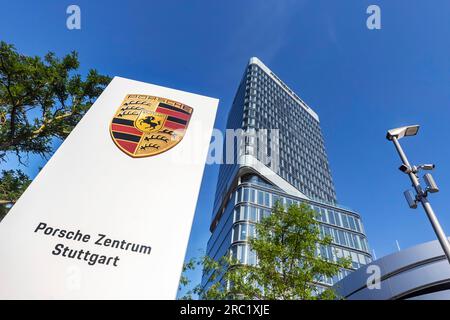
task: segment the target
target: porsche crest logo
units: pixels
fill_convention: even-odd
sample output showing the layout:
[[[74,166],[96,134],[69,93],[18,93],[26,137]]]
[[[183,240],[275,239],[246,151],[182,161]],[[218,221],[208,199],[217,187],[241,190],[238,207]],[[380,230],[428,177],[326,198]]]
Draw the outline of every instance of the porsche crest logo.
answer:
[[[110,132],[113,140],[120,150],[132,157],[146,157],[156,155],[166,151],[178,144],[183,138],[193,112],[193,108],[178,102],[164,98],[146,95],[141,95],[131,94],[126,97],[117,111],[110,125]]]

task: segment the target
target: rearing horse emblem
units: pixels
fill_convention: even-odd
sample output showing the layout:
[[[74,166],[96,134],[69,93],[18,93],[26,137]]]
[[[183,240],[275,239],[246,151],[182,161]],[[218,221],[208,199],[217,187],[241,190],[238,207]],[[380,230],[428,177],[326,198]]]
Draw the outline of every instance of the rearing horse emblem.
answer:
[[[145,110],[142,110],[139,115],[137,119],[135,121],[135,127],[144,132],[148,133],[157,132],[163,127],[164,123],[167,118],[167,115],[153,112]]]
[[[193,108],[182,103],[165,98],[158,97],[147,95],[129,94],[125,98],[121,105],[118,109],[110,125],[110,132],[113,140],[118,147],[129,156],[134,157],[146,157],[156,155],[166,151],[177,145],[183,138],[186,132],[191,116],[193,112]]]

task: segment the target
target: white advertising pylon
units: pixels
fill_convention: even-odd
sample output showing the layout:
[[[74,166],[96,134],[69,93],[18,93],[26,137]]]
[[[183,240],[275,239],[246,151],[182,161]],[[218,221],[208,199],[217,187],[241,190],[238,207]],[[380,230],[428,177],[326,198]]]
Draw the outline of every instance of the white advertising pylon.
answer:
[[[0,224],[0,299],[175,299],[201,182],[218,103],[216,99],[136,81],[115,77],[76,127],[62,144]]]

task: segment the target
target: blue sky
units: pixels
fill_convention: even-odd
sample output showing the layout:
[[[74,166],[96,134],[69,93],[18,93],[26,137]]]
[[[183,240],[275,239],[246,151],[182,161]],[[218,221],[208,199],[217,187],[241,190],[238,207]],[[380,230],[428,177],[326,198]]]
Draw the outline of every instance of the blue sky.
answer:
[[[436,163],[435,178],[442,191],[432,196],[431,201],[446,231],[450,232],[449,198],[450,192],[450,124],[450,3],[444,0],[426,1],[340,0],[255,1],[243,0],[208,1],[75,1],[82,11],[82,30],[70,31],[65,28],[67,1],[2,1],[0,16],[0,40],[15,44],[20,52],[30,55],[42,55],[51,50],[60,56],[73,50],[79,51],[82,75],[92,66],[105,74],[125,77],[219,98],[220,103],[215,126],[223,130],[227,112],[248,59],[256,55],[309,104],[319,114],[339,202],[361,212],[370,244],[379,257],[396,251],[395,240],[404,248],[435,239],[434,234],[422,210],[409,210],[401,193],[409,186],[409,181],[397,168],[400,163],[393,146],[385,138],[386,129],[417,122],[422,127],[419,136],[401,141],[413,163]],[[206,245],[218,167],[211,165],[206,167],[188,250],[187,257],[198,255]],[[371,3],[381,6],[382,30],[366,29],[366,9]],[[33,177],[46,160],[30,157],[29,166],[23,169]],[[0,164],[1,168],[17,167],[17,160],[11,156],[7,164]],[[194,282],[201,280],[199,271],[190,275]]]

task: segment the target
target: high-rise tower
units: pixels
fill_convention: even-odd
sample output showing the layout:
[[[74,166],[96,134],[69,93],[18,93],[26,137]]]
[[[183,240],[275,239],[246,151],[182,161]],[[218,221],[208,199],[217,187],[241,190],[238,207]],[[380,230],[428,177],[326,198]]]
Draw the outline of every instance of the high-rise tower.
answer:
[[[371,257],[359,214],[352,210],[337,205],[336,195],[326,153],[318,115],[264,64],[258,58],[251,58],[239,86],[227,119],[227,129],[242,130],[246,132],[263,132],[256,135],[243,135],[241,147],[236,150],[233,163],[222,164],[220,168],[210,229],[212,233],[207,246],[207,254],[217,260],[231,249],[232,254],[243,263],[252,264],[257,263],[257,258],[249,248],[248,239],[255,231],[254,223],[271,212],[271,208],[278,199],[284,205],[295,203],[306,203],[319,213],[320,228],[323,235],[330,235],[333,239],[333,246],[318,248],[319,253],[330,260],[342,257],[351,257],[353,270],[370,262]],[[204,273],[202,283],[205,288],[210,285],[209,275]],[[330,285],[338,279],[325,279],[322,285]],[[351,270],[343,270],[338,277],[339,279]],[[257,140],[267,140],[265,144],[258,143]]]

